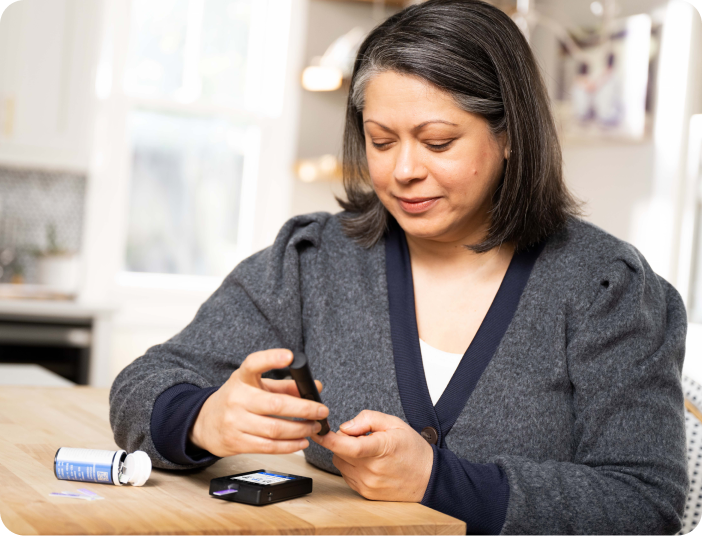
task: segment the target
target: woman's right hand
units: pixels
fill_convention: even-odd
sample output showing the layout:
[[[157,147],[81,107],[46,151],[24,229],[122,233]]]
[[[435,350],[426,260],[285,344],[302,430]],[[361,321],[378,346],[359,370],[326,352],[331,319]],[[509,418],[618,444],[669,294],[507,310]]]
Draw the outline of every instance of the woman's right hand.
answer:
[[[292,351],[285,349],[271,349],[250,354],[237,370],[233,372],[228,381],[205,401],[189,434],[189,440],[195,445],[219,457],[229,456],[244,453],[257,453],[276,454],[291,453],[307,447],[310,443],[305,438],[317,433],[322,426],[316,420],[328,417],[329,409],[322,404],[300,398],[294,380],[278,380],[262,379],[261,375],[270,370],[289,366],[293,358]],[[277,418],[273,416],[302,418],[306,421],[294,421]],[[321,382],[315,381],[320,392],[322,388]]]

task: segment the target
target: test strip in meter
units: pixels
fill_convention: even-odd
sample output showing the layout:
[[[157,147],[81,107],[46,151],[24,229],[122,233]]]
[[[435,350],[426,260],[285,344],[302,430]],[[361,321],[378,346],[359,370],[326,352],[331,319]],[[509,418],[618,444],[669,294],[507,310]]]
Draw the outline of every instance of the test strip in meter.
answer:
[[[218,496],[233,494],[238,492],[238,490],[232,489],[225,489],[227,490],[222,490],[213,492],[212,494]]]

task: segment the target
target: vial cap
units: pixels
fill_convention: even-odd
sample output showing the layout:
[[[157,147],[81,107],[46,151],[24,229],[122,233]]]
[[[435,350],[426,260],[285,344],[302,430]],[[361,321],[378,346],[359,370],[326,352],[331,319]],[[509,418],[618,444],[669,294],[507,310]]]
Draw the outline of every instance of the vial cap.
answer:
[[[148,479],[150,475],[152,467],[151,461],[148,455],[142,451],[137,451],[127,455],[124,464],[121,481],[123,483],[128,483],[134,486],[142,486]]]

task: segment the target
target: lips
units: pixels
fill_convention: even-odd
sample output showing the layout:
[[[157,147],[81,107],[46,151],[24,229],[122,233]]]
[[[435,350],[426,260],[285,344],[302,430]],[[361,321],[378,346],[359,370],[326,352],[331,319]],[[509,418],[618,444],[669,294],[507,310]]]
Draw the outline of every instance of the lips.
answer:
[[[402,209],[406,212],[414,214],[425,212],[433,206],[441,198],[437,197],[425,197],[405,198],[397,197],[397,198]]]

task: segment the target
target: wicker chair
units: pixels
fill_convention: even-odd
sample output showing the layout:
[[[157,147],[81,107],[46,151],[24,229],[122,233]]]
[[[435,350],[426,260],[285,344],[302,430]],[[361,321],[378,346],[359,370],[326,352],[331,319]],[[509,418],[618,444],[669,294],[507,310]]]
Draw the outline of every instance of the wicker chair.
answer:
[[[702,410],[702,386],[687,376],[683,376],[683,387],[685,398],[685,414],[688,466],[688,473],[690,482],[683,519],[682,529],[678,534],[682,535],[690,532],[698,525],[702,512]]]

